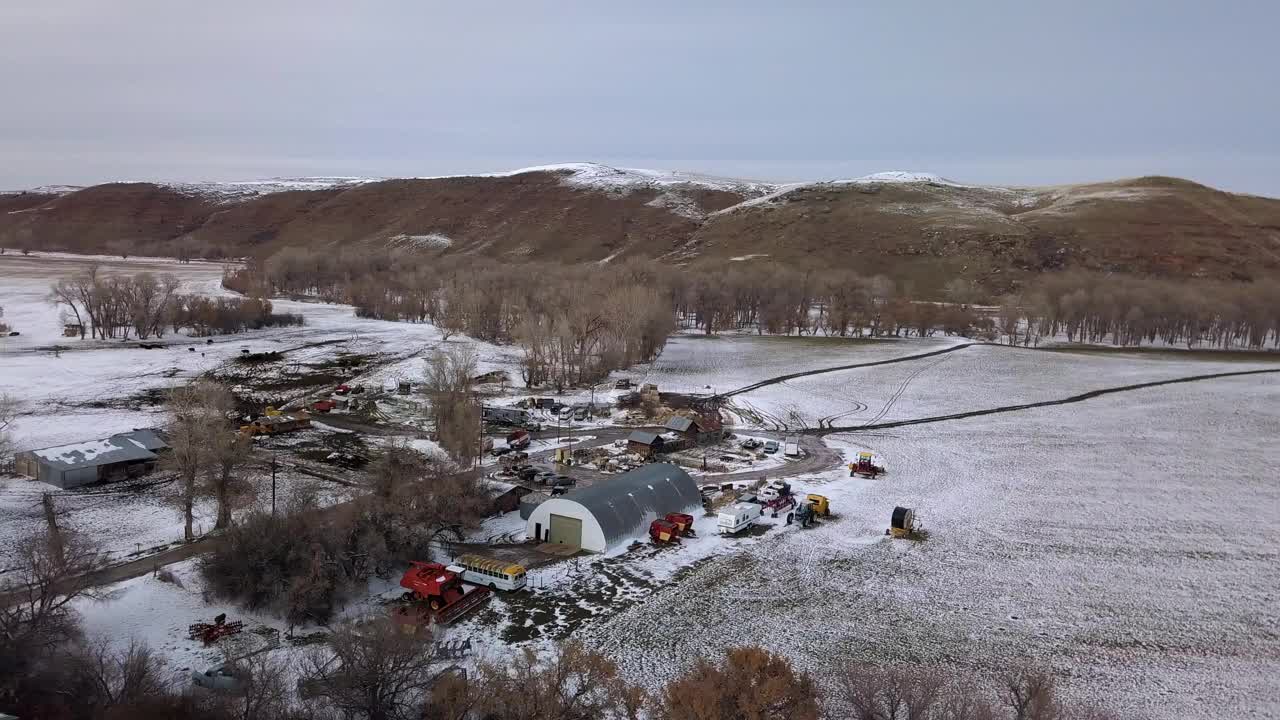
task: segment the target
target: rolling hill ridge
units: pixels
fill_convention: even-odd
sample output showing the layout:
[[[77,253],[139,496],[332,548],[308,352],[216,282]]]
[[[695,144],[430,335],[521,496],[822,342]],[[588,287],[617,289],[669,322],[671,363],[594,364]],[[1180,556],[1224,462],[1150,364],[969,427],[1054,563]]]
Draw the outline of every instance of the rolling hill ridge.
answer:
[[[608,262],[637,256],[673,262],[780,262],[801,267],[839,267],[932,279],[963,275],[995,288],[1015,285],[1029,273],[1074,268],[1158,276],[1245,280],[1280,277],[1280,200],[1218,191],[1186,180],[1151,177],[1092,184],[1033,188],[969,186],[926,174],[886,173],[845,181],[781,185],[677,173],[619,169],[590,164],[570,164],[480,176],[404,179],[314,178],[236,183],[113,183],[81,188],[56,187],[0,195],[0,248],[220,257],[270,254],[286,247],[401,247],[414,252],[481,255],[508,261]]]

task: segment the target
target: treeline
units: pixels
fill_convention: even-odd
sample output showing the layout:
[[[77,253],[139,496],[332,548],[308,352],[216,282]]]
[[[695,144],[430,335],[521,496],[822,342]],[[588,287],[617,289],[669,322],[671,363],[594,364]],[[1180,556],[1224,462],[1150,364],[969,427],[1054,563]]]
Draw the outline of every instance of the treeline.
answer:
[[[527,384],[563,387],[595,380],[615,370],[655,358],[675,326],[672,277],[677,271],[649,262],[631,262],[615,265],[506,264],[471,257],[427,258],[400,251],[332,253],[290,247],[264,262],[255,262],[224,275],[223,286],[240,292],[314,296],[327,301],[353,304],[358,316],[390,320],[433,323],[448,337],[459,332],[484,341],[517,343],[523,350],[522,373]]]
[[[95,263],[74,276],[53,283],[49,301],[66,309],[67,318],[79,326],[80,337],[128,339],[131,332],[139,339],[164,337],[167,328],[176,333],[185,328],[197,336],[235,333],[269,326],[302,325],[302,315],[273,313],[270,301],[259,297],[212,298],[198,295],[184,295],[177,292],[181,282],[174,276],[166,274],[157,277],[149,273],[106,276]]]
[[[1061,334],[1073,342],[1137,346],[1148,343],[1202,347],[1261,349],[1280,346],[1280,283],[1268,282],[1230,284],[1119,277],[1077,272],[1041,276],[1023,292],[1002,298],[995,318],[1006,343],[1028,345]]]
[[[727,267],[694,267],[676,275],[676,308],[685,324],[710,334],[726,330],[754,330],[758,333],[871,337],[931,336],[938,333],[970,335],[988,331],[991,322],[971,307],[983,295],[974,284],[958,279],[947,284],[945,293],[949,303],[920,302],[909,283],[899,283],[883,275],[868,277],[846,270],[802,271],[775,265],[731,265]]]

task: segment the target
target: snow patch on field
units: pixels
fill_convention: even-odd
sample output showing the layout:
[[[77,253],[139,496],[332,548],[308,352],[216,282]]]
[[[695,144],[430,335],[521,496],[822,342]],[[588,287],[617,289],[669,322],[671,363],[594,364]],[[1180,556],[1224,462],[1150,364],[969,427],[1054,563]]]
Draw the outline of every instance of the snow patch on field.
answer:
[[[443,233],[433,232],[422,235],[401,234],[393,236],[388,240],[388,244],[397,247],[407,247],[419,249],[447,249],[453,245],[454,241]]]

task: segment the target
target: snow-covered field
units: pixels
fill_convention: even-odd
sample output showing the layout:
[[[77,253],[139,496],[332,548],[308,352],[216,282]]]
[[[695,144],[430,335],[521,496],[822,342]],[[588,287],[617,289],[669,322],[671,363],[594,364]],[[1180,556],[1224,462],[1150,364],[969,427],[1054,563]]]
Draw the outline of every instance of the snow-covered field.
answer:
[[[886,460],[892,474],[875,481],[850,481],[839,469],[825,475],[838,519],[813,530],[775,533],[699,566],[677,585],[655,587],[645,601],[573,635],[607,648],[628,672],[658,684],[684,668],[665,659],[703,657],[735,644],[756,643],[786,653],[804,668],[827,675],[840,660],[936,663],[990,673],[1027,660],[1062,672],[1070,693],[1106,702],[1123,717],[1214,718],[1225,716],[1273,717],[1280,709],[1280,624],[1275,609],[1280,593],[1280,491],[1274,473],[1280,454],[1270,439],[1280,435],[1280,382],[1265,376],[1142,390],[1079,404],[834,438],[862,443]],[[894,505],[916,508],[931,536],[922,543],[888,540],[883,535]]]
[[[957,338],[936,338],[904,340],[888,339],[862,339],[816,336],[795,337],[761,336],[745,333],[707,336],[695,333],[682,333],[671,337],[659,358],[648,366],[639,366],[626,374],[637,382],[656,383],[660,391],[699,394],[724,393],[774,376],[855,363],[871,362],[940,349],[965,341]]]
[[[851,427],[1032,402],[1055,400],[1097,389],[1196,375],[1280,368],[1280,355],[1243,354],[1233,359],[1218,354],[1094,352],[1042,351],[983,345],[975,345],[946,354],[877,367],[837,371],[788,380],[747,392],[731,398],[741,426],[777,429],[829,426]]]

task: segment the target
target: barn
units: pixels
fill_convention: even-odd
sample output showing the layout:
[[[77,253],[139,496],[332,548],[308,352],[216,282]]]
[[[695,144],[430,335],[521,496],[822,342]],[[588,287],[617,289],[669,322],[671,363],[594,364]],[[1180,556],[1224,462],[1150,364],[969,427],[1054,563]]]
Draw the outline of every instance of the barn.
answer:
[[[562,497],[550,498],[536,507],[527,519],[527,536],[542,542],[576,546],[594,552],[603,552],[645,534],[650,521],[671,512],[697,512],[701,507],[700,491],[693,479],[683,470],[673,464],[654,463],[575,491]]]
[[[149,472],[155,468],[158,457],[157,453],[169,447],[155,432],[148,430],[135,430],[127,433],[121,433],[102,439],[20,452],[15,455],[15,468],[17,473],[64,489],[101,481],[132,477]]]
[[[635,429],[627,438],[627,447],[629,452],[648,458],[663,451],[665,442],[663,437],[655,433]]]

